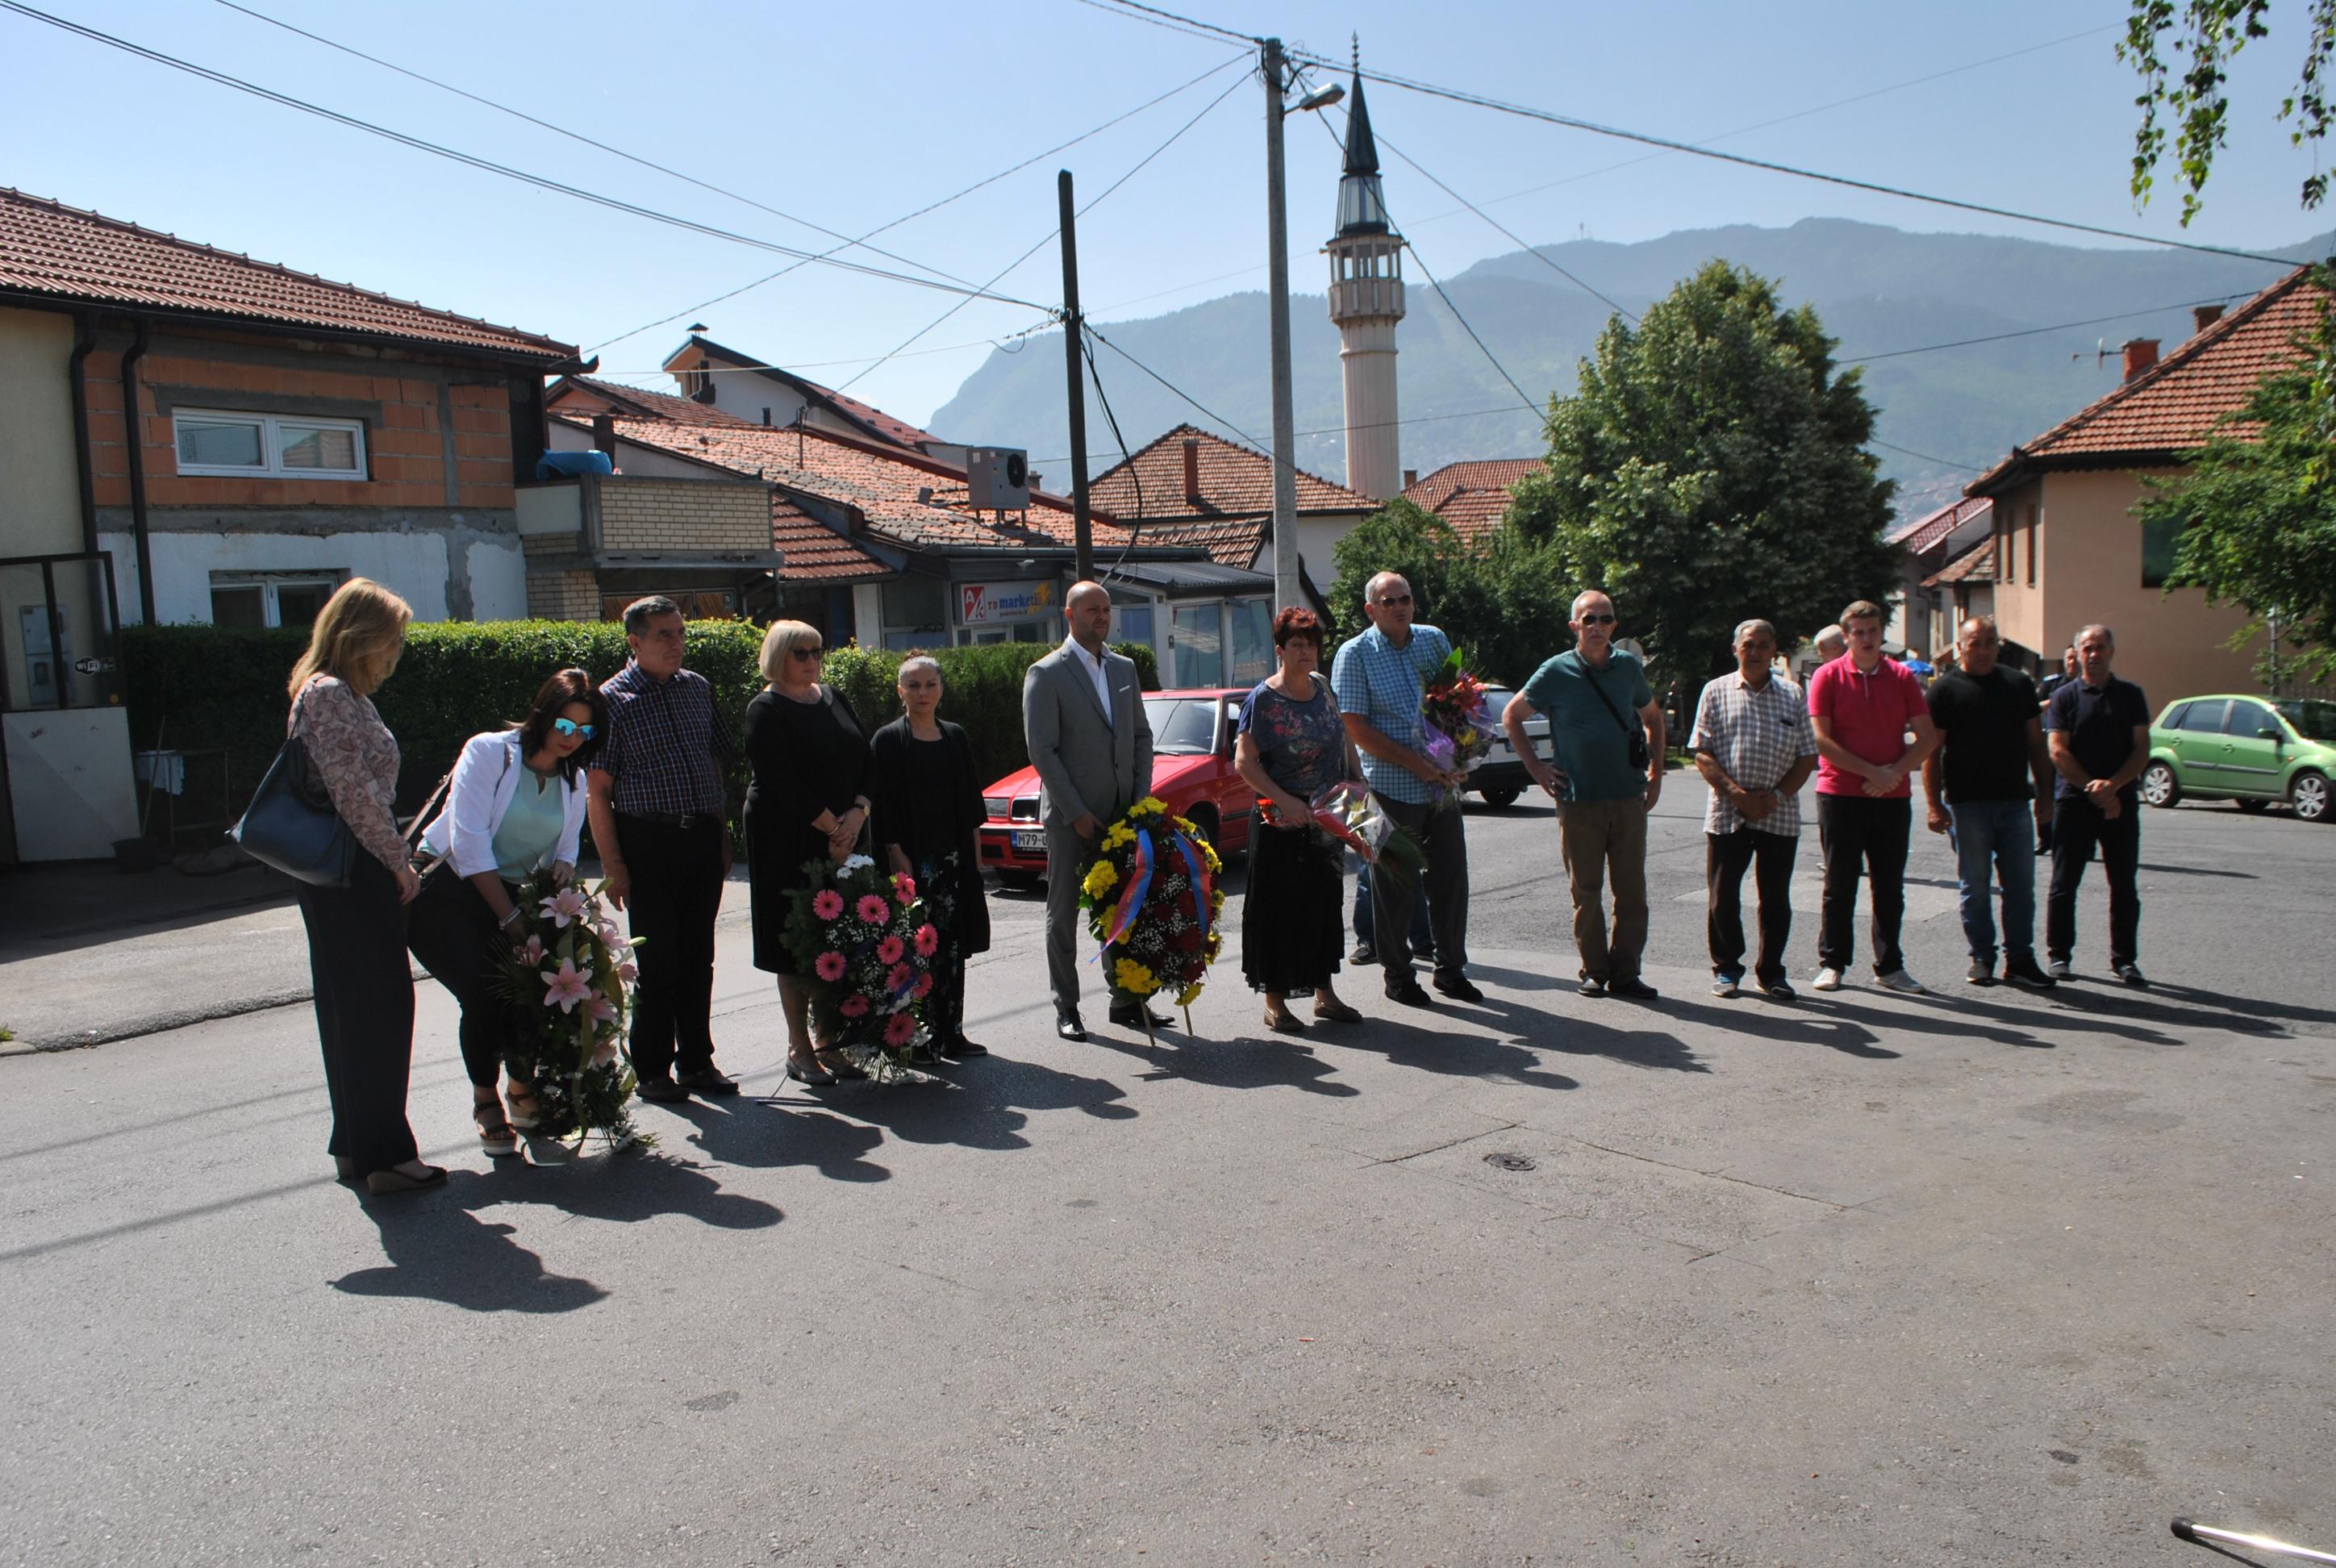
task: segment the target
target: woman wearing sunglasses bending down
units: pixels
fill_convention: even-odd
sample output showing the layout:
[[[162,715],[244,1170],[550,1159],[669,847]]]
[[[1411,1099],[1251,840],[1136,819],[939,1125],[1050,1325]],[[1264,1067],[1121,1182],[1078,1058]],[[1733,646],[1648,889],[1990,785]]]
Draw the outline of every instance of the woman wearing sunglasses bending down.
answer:
[[[562,883],[573,875],[587,805],[582,767],[608,729],[604,701],[584,670],[558,671],[538,692],[527,718],[513,727],[475,735],[466,743],[451,777],[444,807],[423,832],[423,849],[440,862],[425,877],[411,911],[408,949],[461,1005],[460,1043],[472,1093],[482,1146],[489,1155],[512,1155],[519,1143],[513,1124],[531,1125],[535,1105],[513,1082],[507,1115],[497,1085],[512,1030],[511,1010],[500,979],[500,959],[518,915],[518,886],[547,866]]]

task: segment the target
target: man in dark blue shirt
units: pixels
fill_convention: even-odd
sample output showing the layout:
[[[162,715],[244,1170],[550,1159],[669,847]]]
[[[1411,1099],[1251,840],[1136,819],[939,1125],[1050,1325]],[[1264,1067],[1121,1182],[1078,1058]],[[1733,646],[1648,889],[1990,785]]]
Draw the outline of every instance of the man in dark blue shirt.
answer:
[[[2056,979],[2071,979],[2078,886],[2098,843],[2109,889],[2111,971],[2128,987],[2144,988],[2147,983],[2137,965],[2139,822],[2137,779],[2148,759],[2150,713],[2141,687],[2113,677],[2114,635],[2107,626],[2086,626],[2076,639],[2079,673],[2054,691],[2043,719],[2057,778],[2053,862],[2047,907],[2048,972]]]

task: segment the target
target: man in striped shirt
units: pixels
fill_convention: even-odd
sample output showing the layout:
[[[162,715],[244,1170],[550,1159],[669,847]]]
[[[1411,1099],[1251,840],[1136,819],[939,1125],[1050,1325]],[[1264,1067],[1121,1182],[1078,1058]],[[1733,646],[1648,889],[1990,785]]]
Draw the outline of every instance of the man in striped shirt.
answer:
[[[1760,940],[1753,972],[1757,989],[1774,999],[1790,1000],[1795,993],[1786,978],[1786,954],[1791,922],[1789,888],[1800,827],[1797,794],[1816,765],[1818,750],[1802,690],[1773,671],[1778,639],[1771,622],[1750,618],[1736,628],[1732,647],[1739,667],[1703,687],[1690,742],[1698,767],[1711,791],[1707,814],[1708,940],[1714,970],[1713,995],[1733,998],[1741,985],[1746,939],[1740,911],[1740,886],[1747,866],[1755,871]]]

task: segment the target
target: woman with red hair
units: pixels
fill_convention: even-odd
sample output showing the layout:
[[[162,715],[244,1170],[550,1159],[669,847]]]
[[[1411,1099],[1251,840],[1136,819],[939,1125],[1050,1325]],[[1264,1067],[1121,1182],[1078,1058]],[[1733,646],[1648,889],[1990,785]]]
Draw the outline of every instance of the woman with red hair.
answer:
[[[1343,947],[1344,870],[1342,847],[1313,822],[1309,800],[1324,787],[1360,774],[1336,697],[1320,672],[1325,630],[1313,612],[1294,607],[1281,610],[1272,625],[1279,668],[1249,694],[1241,709],[1235,767],[1261,797],[1260,829],[1254,837],[1242,920],[1244,975],[1265,998],[1264,1021],[1274,1032],[1301,1034],[1307,1027],[1288,1008],[1286,998],[1311,994],[1316,1020],[1358,1022],[1362,1015],[1338,998],[1332,984]]]

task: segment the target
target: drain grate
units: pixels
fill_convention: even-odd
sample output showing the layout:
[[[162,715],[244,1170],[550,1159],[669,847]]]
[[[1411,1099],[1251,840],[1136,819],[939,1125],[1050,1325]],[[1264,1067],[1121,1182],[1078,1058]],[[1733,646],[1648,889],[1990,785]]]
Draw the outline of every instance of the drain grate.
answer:
[[[1537,1168],[1537,1163],[1533,1157],[1518,1154],[1496,1152],[1483,1156],[1484,1163],[1498,1169],[1513,1172],[1529,1172]]]

